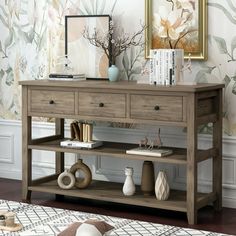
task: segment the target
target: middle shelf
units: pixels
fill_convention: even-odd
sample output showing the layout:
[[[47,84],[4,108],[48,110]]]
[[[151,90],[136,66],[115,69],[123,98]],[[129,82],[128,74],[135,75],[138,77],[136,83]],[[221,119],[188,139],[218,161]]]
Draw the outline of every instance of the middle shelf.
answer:
[[[118,143],[112,142],[103,142],[102,146],[92,149],[84,149],[65,147],[60,146],[60,142],[69,138],[65,138],[63,139],[58,139],[49,141],[41,142],[36,143],[28,145],[29,150],[30,149],[61,152],[74,153],[79,153],[83,155],[92,155],[107,156],[117,158],[129,159],[138,160],[143,160],[157,162],[169,163],[187,165],[187,153],[186,149],[180,148],[170,148],[173,150],[173,154],[163,157],[157,157],[141,155],[127,154],[126,151],[127,150],[134,148],[138,146],[137,144]]]
[[[32,140],[32,144],[29,144],[28,147],[30,149],[40,150],[61,152],[70,153],[78,153],[84,155],[89,155],[106,156],[118,158],[137,160],[142,160],[165,163],[187,165],[187,148],[162,147],[165,148],[173,150],[173,154],[167,156],[161,157],[156,157],[144,155],[127,154],[126,151],[127,150],[134,148],[138,146],[137,144],[133,144],[110,142],[103,142],[102,146],[92,149],[63,147],[59,145],[61,141],[68,140],[68,138],[58,138],[51,140],[47,141],[47,138],[43,139],[38,139]],[[217,155],[217,149],[213,148],[210,148],[205,150],[197,150],[197,162],[201,162]],[[49,137],[52,138],[53,136]],[[57,137],[59,136],[54,136]]]

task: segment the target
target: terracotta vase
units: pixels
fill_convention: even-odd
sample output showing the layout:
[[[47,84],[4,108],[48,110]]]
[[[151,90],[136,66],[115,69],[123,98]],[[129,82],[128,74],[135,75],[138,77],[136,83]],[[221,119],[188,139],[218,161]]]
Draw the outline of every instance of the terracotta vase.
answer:
[[[132,196],[135,192],[135,185],[133,179],[133,168],[129,167],[126,167],[125,169],[125,173],[126,177],[123,187],[123,194],[126,196]]]
[[[170,192],[169,183],[168,185],[167,177],[166,173],[163,171],[159,171],[156,181],[155,186],[155,190],[156,198],[159,200],[167,200],[169,196]]]
[[[150,195],[154,194],[155,181],[154,170],[154,166],[152,161],[144,161],[143,164],[142,170],[141,187],[141,191],[142,191],[144,195]]]

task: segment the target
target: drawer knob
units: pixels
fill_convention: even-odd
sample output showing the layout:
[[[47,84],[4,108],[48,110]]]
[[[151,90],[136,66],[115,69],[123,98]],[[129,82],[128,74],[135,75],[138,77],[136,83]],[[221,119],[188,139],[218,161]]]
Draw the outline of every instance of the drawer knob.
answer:
[[[51,100],[50,99],[49,104],[54,104],[54,102],[55,101]]]
[[[104,103],[99,103],[99,107],[104,107]]]
[[[157,104],[154,108],[154,110],[158,111],[159,109],[160,111],[160,108]]]

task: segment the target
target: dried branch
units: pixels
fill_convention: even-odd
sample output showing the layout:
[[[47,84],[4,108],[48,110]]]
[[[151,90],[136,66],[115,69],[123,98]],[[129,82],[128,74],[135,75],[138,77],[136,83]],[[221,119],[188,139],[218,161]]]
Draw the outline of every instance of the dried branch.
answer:
[[[107,57],[111,57],[112,63],[115,64],[115,59],[122,53],[132,46],[140,46],[144,43],[142,41],[143,37],[143,33],[145,29],[145,25],[142,25],[141,29],[135,33],[131,35],[124,33],[117,37],[114,37],[114,31],[118,31],[111,20],[110,24],[110,28],[107,34],[103,34],[100,32],[95,28],[94,27],[94,31],[92,35],[90,35],[88,29],[85,28],[83,32],[83,37],[89,41],[94,46],[102,49]]]

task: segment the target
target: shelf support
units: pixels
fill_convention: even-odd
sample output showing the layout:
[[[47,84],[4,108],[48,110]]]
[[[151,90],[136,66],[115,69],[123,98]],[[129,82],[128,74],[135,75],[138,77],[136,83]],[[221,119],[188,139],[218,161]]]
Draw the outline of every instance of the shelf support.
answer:
[[[220,88],[218,91],[218,95],[215,99],[215,108],[214,108],[217,112],[217,121],[213,123],[213,148],[217,148],[218,151],[216,155],[214,156],[213,161],[213,192],[215,192],[217,196],[216,200],[214,202],[214,206],[215,210],[220,211],[222,208],[222,91]]]
[[[197,123],[196,114],[197,100],[195,94],[190,94],[188,99],[187,106],[187,216],[189,224],[196,224],[197,222],[197,208],[196,204],[197,188],[197,162],[196,158],[197,152]]]
[[[32,181],[32,150],[28,149],[28,145],[29,145],[32,139],[32,119],[28,114],[28,106],[24,105],[22,107],[22,171],[22,200],[25,201],[30,201],[31,195],[31,190],[28,189],[28,186],[30,186]],[[22,104],[27,104],[28,104],[28,88],[23,86],[22,91]]]
[[[64,152],[56,152],[55,155],[55,174],[59,174],[63,172],[64,170]],[[55,123],[55,135],[61,135],[59,136],[64,137],[64,119],[58,118],[56,118]]]

